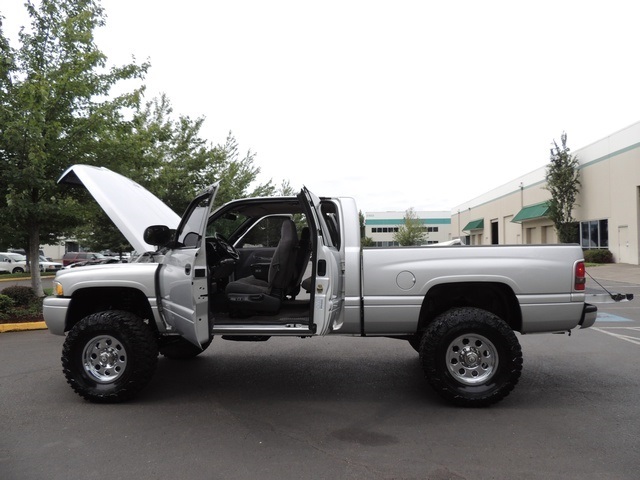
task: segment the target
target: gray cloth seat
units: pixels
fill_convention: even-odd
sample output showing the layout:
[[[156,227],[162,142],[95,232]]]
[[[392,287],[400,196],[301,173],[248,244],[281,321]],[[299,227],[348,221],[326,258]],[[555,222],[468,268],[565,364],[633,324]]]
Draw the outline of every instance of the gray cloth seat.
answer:
[[[312,277],[308,277],[301,282],[301,287],[308,293],[312,292],[311,291],[312,285]]]
[[[281,237],[270,263],[266,281],[252,276],[245,277],[229,283],[225,289],[225,293],[232,311],[244,313],[276,313],[280,308],[281,303],[291,285],[294,280],[298,242],[295,225],[292,220],[288,219],[283,222],[281,229]]]
[[[301,282],[308,265],[311,255],[312,248],[311,237],[309,227],[304,227],[301,232],[299,241],[296,253],[295,268],[293,275],[293,281],[286,293],[289,296],[294,300],[300,291]]]

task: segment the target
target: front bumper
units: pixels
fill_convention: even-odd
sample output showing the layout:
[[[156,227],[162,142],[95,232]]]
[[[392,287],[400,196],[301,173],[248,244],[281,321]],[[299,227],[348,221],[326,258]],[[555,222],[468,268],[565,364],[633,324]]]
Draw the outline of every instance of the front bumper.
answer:
[[[43,316],[48,329],[52,334],[59,335],[65,335],[66,317],[71,299],[67,297],[47,296],[43,302]]]

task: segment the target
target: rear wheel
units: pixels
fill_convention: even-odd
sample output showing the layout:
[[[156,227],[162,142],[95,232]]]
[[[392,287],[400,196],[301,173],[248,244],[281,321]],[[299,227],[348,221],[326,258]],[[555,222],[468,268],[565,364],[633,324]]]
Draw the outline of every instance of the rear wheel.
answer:
[[[74,391],[87,400],[95,402],[112,403],[127,400],[136,395],[150,380],[155,370],[158,352],[156,339],[150,328],[136,315],[123,311],[105,311],[89,315],[76,324],[67,336],[63,346],[62,359],[63,371],[67,381]]]
[[[420,349],[420,357],[426,377],[433,388],[444,398],[458,405],[472,407],[489,405],[499,401],[511,392],[519,380],[522,368],[522,354],[520,345],[513,331],[502,319],[491,313],[477,308],[466,307],[452,309],[438,316],[428,327],[423,337]]]

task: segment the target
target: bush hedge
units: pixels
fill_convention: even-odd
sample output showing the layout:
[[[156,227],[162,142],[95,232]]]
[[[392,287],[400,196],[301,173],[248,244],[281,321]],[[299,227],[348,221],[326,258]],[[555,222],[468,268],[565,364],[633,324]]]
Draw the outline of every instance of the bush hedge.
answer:
[[[38,299],[34,292],[32,288],[24,286],[11,286],[2,290],[2,294],[11,298],[16,306],[21,307],[25,307],[29,306]]]
[[[607,249],[589,249],[584,251],[584,257],[586,262],[591,263],[598,263],[603,264],[610,263],[614,263],[613,254]]]
[[[5,319],[9,317],[9,312],[14,308],[14,302],[12,298],[6,295],[0,294],[0,320]]]
[[[30,287],[16,286],[12,286],[4,289],[0,292],[0,323],[10,323],[40,321],[42,320],[42,299],[37,297]]]

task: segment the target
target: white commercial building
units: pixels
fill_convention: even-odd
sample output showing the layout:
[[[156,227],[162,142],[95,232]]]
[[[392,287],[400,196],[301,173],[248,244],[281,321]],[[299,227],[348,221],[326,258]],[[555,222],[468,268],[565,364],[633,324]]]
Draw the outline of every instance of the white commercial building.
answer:
[[[578,158],[581,185],[573,215],[580,224],[580,241],[583,248],[608,248],[618,263],[639,264],[640,258],[638,246],[640,207],[640,121],[579,150],[570,153]],[[557,243],[557,236],[553,224],[547,217],[547,202],[551,197],[545,186],[546,164],[540,168],[454,208],[451,212],[451,231],[454,238],[465,238],[469,244],[532,244]]]
[[[392,211],[386,212],[367,212],[365,215],[365,236],[370,237],[373,241],[375,246],[381,247],[386,246],[397,246],[398,244],[394,239],[394,235],[400,227],[404,225],[406,212]],[[451,216],[449,211],[416,211],[416,216],[420,220],[425,236],[424,244],[433,244],[451,240]]]

